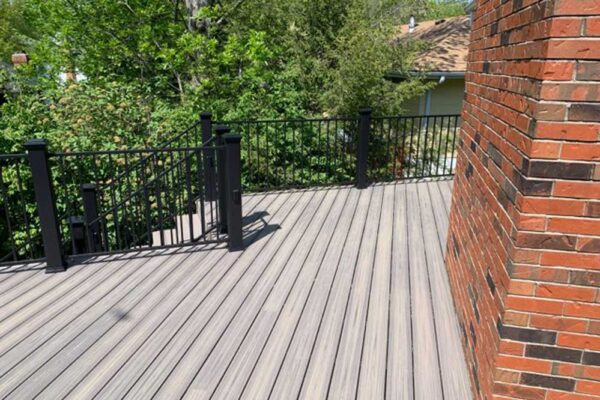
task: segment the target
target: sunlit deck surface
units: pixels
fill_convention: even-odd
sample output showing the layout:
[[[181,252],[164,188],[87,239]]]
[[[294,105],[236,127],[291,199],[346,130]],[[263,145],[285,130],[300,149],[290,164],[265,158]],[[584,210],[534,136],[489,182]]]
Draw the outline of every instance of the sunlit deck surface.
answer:
[[[452,181],[441,181],[373,185],[364,191],[346,187],[249,195],[244,200],[246,250],[230,254],[222,245],[99,258],[69,268],[65,273],[46,275],[42,266],[20,266],[0,269],[0,397],[19,399],[99,398],[298,399],[467,399],[471,397],[458,326],[443,261]]]

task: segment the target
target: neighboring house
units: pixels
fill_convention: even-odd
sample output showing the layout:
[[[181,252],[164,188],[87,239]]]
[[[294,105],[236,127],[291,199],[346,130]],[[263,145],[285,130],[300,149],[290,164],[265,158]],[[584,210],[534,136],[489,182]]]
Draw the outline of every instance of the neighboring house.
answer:
[[[439,20],[418,22],[402,26],[398,40],[409,38],[419,39],[429,43],[428,49],[422,53],[417,63],[415,72],[424,73],[429,80],[437,81],[437,85],[422,96],[413,99],[406,103],[407,113],[413,115],[435,115],[460,114],[465,90],[465,74],[467,67],[467,59],[471,20],[470,16],[459,16]],[[404,78],[403,74],[391,71],[388,76],[391,80],[399,80]]]

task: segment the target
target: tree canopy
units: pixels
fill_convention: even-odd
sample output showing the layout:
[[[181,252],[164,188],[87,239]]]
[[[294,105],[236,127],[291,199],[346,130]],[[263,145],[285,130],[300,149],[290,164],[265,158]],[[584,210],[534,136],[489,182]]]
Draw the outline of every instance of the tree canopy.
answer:
[[[405,100],[424,91],[428,85],[417,75],[397,84],[385,80],[385,73],[391,69],[405,71],[411,69],[421,43],[394,43],[391,39],[398,26],[413,15],[423,18],[453,15],[462,11],[463,1],[440,2],[432,0],[151,0],[0,0],[0,57],[7,65],[14,51],[26,51],[31,59],[27,66],[0,69],[0,85],[8,101],[0,107],[0,145],[3,151],[17,151],[25,139],[37,136],[48,137],[55,149],[82,150],[156,144],[163,140],[168,133],[187,125],[203,110],[211,111],[218,119],[298,117],[321,115],[350,115],[366,104],[381,114],[400,113]],[[65,79],[66,74],[77,72],[77,82]]]

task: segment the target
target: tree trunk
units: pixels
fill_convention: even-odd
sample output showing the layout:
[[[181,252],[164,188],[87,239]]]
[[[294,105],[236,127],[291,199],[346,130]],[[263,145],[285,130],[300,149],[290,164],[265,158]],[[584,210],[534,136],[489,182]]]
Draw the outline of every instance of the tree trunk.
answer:
[[[187,14],[187,24],[188,30],[196,32],[200,30],[206,25],[206,21],[200,21],[195,18],[199,11],[204,7],[212,5],[214,2],[214,0],[184,0]]]

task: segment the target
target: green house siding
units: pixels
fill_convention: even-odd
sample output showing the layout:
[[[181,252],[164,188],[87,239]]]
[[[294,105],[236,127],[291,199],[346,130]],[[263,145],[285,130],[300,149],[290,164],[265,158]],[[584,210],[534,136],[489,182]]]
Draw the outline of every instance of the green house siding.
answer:
[[[459,79],[448,79],[444,82],[434,87],[430,92],[429,107],[427,104],[427,95],[420,96],[407,101],[405,107],[408,115],[436,115],[459,114],[461,113],[463,99],[464,97],[465,83],[463,78]]]

